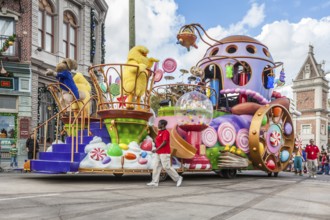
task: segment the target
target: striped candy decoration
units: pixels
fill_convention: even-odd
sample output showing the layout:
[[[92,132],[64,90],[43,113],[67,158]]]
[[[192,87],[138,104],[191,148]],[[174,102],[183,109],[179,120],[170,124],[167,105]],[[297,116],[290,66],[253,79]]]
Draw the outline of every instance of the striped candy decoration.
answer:
[[[94,148],[90,153],[91,160],[92,159],[98,161],[102,160],[107,156],[105,152],[106,151],[100,148]]]
[[[217,134],[216,130],[212,127],[209,127],[205,129],[202,133],[202,141],[205,146],[209,147],[213,147],[217,142]]]
[[[245,129],[240,129],[237,134],[236,141],[236,146],[240,148],[244,153],[249,153],[249,133],[248,129],[243,128]]]
[[[211,165],[209,164],[185,164],[184,167],[188,169],[197,170],[206,170],[211,168]]]
[[[270,139],[269,139],[272,146],[278,146],[280,144],[281,138],[281,134],[278,132],[277,131],[273,131],[270,135]]]
[[[235,128],[231,123],[227,122],[223,122],[218,128],[218,136],[219,142],[223,145],[227,145],[232,146],[235,142],[236,136],[236,132]]]

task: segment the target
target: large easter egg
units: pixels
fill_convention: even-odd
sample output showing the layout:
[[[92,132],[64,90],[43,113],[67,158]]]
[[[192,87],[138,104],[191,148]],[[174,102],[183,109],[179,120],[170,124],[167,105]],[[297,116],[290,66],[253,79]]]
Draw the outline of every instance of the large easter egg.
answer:
[[[148,154],[146,153],[148,152],[143,151],[142,153],[141,151],[141,156],[142,158],[146,158]]]
[[[152,149],[152,140],[151,139],[147,139],[143,141],[140,148],[145,151],[151,151]]]
[[[111,158],[107,156],[103,159],[102,164],[106,164],[110,162],[111,162]]]
[[[287,150],[283,150],[282,152],[281,150],[280,158],[281,162],[285,162],[289,159],[290,155],[288,151]]]
[[[148,160],[144,158],[139,158],[138,161],[138,163],[142,165],[147,164]]]
[[[113,156],[122,156],[123,153],[121,148],[120,148],[118,144],[115,143],[111,145],[107,152],[108,155]]]
[[[119,147],[123,150],[128,150],[129,148],[127,144],[121,143],[120,142]]]
[[[131,160],[135,160],[136,159],[136,155],[134,153],[128,152],[127,152],[124,157],[126,158],[124,159]]]
[[[287,135],[291,135],[291,134],[293,130],[293,129],[291,124],[287,122],[286,124],[285,122],[284,129],[284,133]]]
[[[266,166],[270,169],[272,170],[275,169],[275,162],[271,159],[267,161]]]
[[[267,124],[268,120],[266,115],[264,116],[263,117],[262,122],[262,126],[265,126]]]
[[[262,156],[264,152],[265,151],[264,144],[261,142],[259,142],[259,151]]]

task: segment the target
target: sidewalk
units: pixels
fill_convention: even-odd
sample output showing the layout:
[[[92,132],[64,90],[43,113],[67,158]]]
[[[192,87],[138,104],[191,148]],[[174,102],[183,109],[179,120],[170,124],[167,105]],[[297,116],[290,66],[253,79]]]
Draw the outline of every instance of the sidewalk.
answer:
[[[17,157],[18,167],[16,168],[11,168],[10,165],[10,160],[6,159],[6,160],[1,159],[0,167],[6,172],[15,171],[20,171],[24,168],[23,167],[25,160],[27,160],[27,155],[25,154],[23,155],[18,155]]]

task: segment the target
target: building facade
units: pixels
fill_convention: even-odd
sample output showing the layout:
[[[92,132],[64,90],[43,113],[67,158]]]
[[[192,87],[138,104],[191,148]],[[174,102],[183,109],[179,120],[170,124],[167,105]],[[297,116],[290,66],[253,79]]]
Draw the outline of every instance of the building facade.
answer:
[[[308,144],[310,139],[314,139],[317,146],[319,146],[320,150],[326,148],[328,144],[328,100],[329,82],[325,77],[325,73],[321,66],[323,65],[317,63],[314,56],[313,48],[310,44],[308,54],[301,68],[293,82],[292,91],[293,89],[293,97],[297,110],[301,112],[301,116],[297,117],[294,117],[294,124],[296,129],[296,133],[301,137],[304,145]]]
[[[8,150],[15,141],[20,153],[22,153],[25,141],[28,136],[32,116],[31,111],[31,78],[32,74],[30,62],[30,51],[29,47],[30,45],[28,29],[30,23],[31,11],[25,10],[31,6],[31,1],[0,1],[0,87],[0,145],[3,151]]]
[[[0,114],[7,115],[7,113],[15,114],[14,124],[16,124],[16,133],[19,134],[20,123],[20,119],[25,119],[22,123],[27,131],[24,133],[30,133],[38,124],[42,123],[48,118],[56,113],[56,108],[55,103],[51,95],[47,90],[47,85],[57,81],[54,77],[44,76],[47,69],[55,69],[56,64],[67,58],[71,58],[77,61],[78,65],[78,71],[84,73],[88,78],[88,68],[95,64],[104,63],[105,47],[104,24],[108,8],[105,0],[28,0],[21,1],[11,0],[0,0],[0,31],[1,29],[0,48],[10,38],[15,34],[16,38],[13,45],[6,50],[1,52],[0,58],[3,62],[3,67],[13,76],[13,80],[5,80],[7,84],[13,81],[13,87],[5,88],[0,88]],[[55,122],[48,123],[48,128],[49,136],[53,138],[55,127]],[[44,135],[43,130],[39,130],[39,136],[41,142]],[[23,137],[20,148],[23,149]],[[9,106],[12,102],[17,104]]]

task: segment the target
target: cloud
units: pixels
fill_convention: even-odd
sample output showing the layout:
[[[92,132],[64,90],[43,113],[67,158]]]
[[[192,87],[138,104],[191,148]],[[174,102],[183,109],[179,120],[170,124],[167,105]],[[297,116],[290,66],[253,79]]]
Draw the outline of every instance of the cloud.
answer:
[[[176,81],[181,81],[179,69],[189,69],[197,63],[203,56],[208,46],[198,39],[197,44],[200,49],[193,49],[189,52],[184,48],[176,44],[176,35],[181,26],[185,24],[185,18],[177,12],[178,6],[174,0],[140,0],[135,2],[136,12],[136,43],[147,46],[150,51],[150,56],[163,60],[169,57],[174,58],[178,64],[177,72],[171,75],[177,76]],[[322,59],[326,61],[326,71],[329,71],[330,63],[329,53],[330,47],[330,17],[326,17],[321,19],[304,18],[295,23],[285,20],[276,21],[262,26],[260,34],[256,36],[252,36],[259,40],[267,46],[275,61],[280,61],[284,62],[285,71],[287,75],[287,84],[290,84],[296,75],[307,56],[309,43],[313,45],[316,59],[320,63]],[[107,38],[106,47],[106,63],[126,62],[126,58],[128,51],[128,1],[116,0],[107,0],[109,8],[106,24],[106,34]],[[265,14],[265,4],[258,4],[252,1],[250,9],[246,13],[239,22],[231,25],[227,28],[220,25],[210,28],[206,30],[209,36],[219,40],[227,36],[237,34],[248,34],[250,29],[258,27],[264,22]],[[276,74],[279,74],[280,70],[276,70]]]
[[[260,34],[256,38],[265,44],[269,49],[273,57],[274,61],[280,61],[284,62],[285,70],[287,77],[287,84],[290,84],[296,76],[307,56],[308,52],[308,45],[311,44],[314,46],[314,51],[315,57],[318,63],[321,63],[322,59],[326,61],[325,71],[329,71],[330,63],[330,59],[328,51],[330,50],[330,16],[319,20],[310,18],[304,18],[296,23],[291,23],[287,20],[279,21],[264,25]]]

